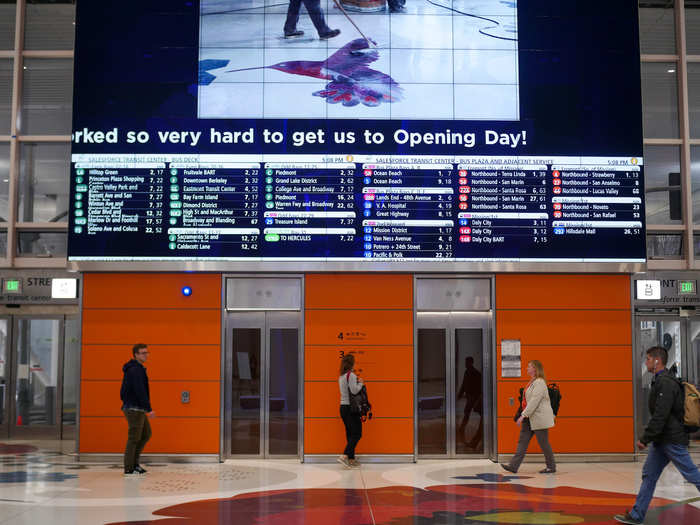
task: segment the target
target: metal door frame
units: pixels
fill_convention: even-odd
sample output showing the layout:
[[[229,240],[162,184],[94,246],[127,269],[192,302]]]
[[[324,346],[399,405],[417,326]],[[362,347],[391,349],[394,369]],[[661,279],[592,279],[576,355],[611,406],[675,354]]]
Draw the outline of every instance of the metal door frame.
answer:
[[[62,401],[63,397],[63,374],[65,343],[65,326],[66,314],[12,314],[11,319],[11,342],[9,346],[8,357],[10,372],[7,394],[9,409],[6,430],[8,439],[61,439],[63,419]],[[22,320],[54,320],[59,321],[59,327],[58,336],[59,340],[57,368],[56,401],[54,411],[55,425],[19,426],[15,425],[17,414],[15,398],[17,375],[16,351],[19,338],[18,323]]]
[[[446,420],[446,454],[419,454],[417,434],[418,422],[418,408],[416,399],[415,422],[416,430],[415,448],[414,453],[416,457],[428,459],[481,458],[491,458],[493,451],[493,424],[492,395],[493,389],[492,328],[493,316],[492,311],[464,311],[434,312],[416,312],[415,327],[415,360],[417,370],[418,335],[418,329],[443,329],[447,331],[445,354],[446,393],[445,398]],[[456,343],[456,329],[482,328],[482,366],[483,426],[483,435],[484,452],[480,454],[457,454],[455,435],[457,424],[456,406],[457,402],[456,395],[459,378],[457,378],[455,357]],[[417,371],[415,382],[419,380]],[[416,384],[416,397],[418,389]]]
[[[691,378],[688,372],[690,358],[693,354],[692,343],[690,336],[690,327],[692,322],[700,322],[700,315],[694,316],[681,316],[678,311],[668,312],[657,312],[649,311],[636,313],[633,317],[634,328],[633,353],[632,358],[633,362],[634,400],[634,436],[635,442],[639,439],[638,430],[638,423],[640,412],[648,400],[639,398],[639,388],[641,381],[640,369],[643,363],[638,361],[640,348],[641,342],[641,322],[679,322],[681,340],[680,345],[682,357],[681,377],[697,384],[700,380],[694,373]]]
[[[224,393],[224,409],[222,458],[287,459],[293,458],[298,459],[303,457],[303,326],[302,311],[261,310],[253,311],[226,311],[225,330],[224,370],[225,378],[223,383]],[[297,455],[274,455],[269,452],[269,443],[270,355],[270,330],[277,328],[292,328],[298,330],[298,380]],[[259,454],[231,454],[231,423],[233,404],[230,380],[233,368],[232,330],[237,328],[260,329],[260,420],[260,435]]]
[[[5,391],[4,402],[4,406],[0,407],[3,410],[4,420],[0,422],[0,436],[4,439],[9,438],[10,432],[9,432],[11,417],[10,412],[12,404],[10,401],[11,395],[10,396],[12,382],[11,378],[13,365],[12,350],[14,320],[12,315],[4,314],[0,316],[0,320],[5,320],[7,323],[7,332],[5,353],[5,382],[4,387]]]

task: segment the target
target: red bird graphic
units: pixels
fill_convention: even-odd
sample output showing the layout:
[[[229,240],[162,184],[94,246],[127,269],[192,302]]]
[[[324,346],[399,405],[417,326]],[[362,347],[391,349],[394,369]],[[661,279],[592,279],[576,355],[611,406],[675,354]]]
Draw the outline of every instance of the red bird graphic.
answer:
[[[232,72],[266,68],[273,69],[286,73],[330,80],[324,89],[313,93],[314,96],[325,98],[327,103],[334,104],[341,103],[345,106],[355,106],[361,103],[374,108],[382,103],[392,103],[402,100],[403,91],[397,82],[390,76],[367,66],[379,58],[379,51],[375,48],[371,48],[368,41],[360,38],[350,42],[323,61],[288,61],[260,68],[249,68],[227,71]]]

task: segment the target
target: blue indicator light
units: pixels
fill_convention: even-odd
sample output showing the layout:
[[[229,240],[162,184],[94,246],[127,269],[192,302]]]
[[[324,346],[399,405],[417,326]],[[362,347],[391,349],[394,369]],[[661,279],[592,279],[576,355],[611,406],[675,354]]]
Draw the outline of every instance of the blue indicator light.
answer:
[[[181,291],[184,296],[188,297],[192,295],[192,291],[191,287],[187,286],[184,286]]]
[[[372,257],[372,253],[370,252],[364,252],[364,257],[366,258],[370,258]]]

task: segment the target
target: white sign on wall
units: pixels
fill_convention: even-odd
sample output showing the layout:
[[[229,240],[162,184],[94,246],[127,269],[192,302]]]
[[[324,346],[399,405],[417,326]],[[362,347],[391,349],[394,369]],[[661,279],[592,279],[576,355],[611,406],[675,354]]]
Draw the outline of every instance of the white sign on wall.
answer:
[[[51,297],[55,299],[71,299],[77,297],[77,279],[69,278],[53,278],[51,281]]]
[[[636,280],[636,295],[638,300],[661,300],[661,280]]]

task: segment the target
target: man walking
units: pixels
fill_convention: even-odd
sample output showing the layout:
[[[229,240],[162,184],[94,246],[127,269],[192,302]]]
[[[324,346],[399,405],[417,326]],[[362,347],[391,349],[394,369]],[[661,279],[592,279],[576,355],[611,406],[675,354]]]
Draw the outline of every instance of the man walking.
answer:
[[[139,465],[140,455],[146,443],[151,438],[151,429],[148,417],[154,417],[150,402],[148,379],[146,369],[143,365],[146,361],[149,353],[145,344],[140,343],[133,346],[132,353],[134,357],[123,366],[124,374],[121,389],[122,410],[128,422],[128,435],[124,457],[124,475],[136,475],[145,474],[146,470]]]
[[[649,408],[651,417],[642,437],[636,445],[641,450],[648,448],[648,455],[642,471],[642,484],[634,506],[631,511],[613,516],[619,522],[632,525],[642,524],[655,489],[656,484],[665,467],[671,461],[687,481],[693,484],[700,490],[700,472],[688,453],[689,436],[684,425],[684,391],[678,380],[666,368],[668,354],[665,348],[657,346],[646,350],[646,367],[654,376],[649,396]]]

